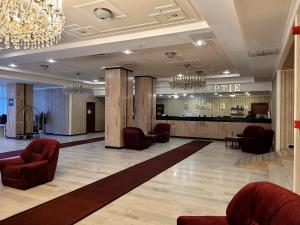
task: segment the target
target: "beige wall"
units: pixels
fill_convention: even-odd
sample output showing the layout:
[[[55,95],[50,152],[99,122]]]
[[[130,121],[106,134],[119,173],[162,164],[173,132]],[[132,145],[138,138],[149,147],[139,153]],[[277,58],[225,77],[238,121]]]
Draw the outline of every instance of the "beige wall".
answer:
[[[86,102],[95,102],[96,109],[95,116],[95,131],[104,131],[104,98],[100,98],[91,96],[73,96],[65,95],[62,88],[58,88],[54,89],[36,90],[34,92],[34,106],[41,112],[47,113],[47,121],[46,125],[45,132],[54,134],[67,135],[73,135],[86,133]]]
[[[86,106],[87,102],[94,102],[95,104],[95,131],[104,131],[105,127],[104,125],[105,121],[105,101],[104,97],[84,96],[72,96],[71,99],[71,111],[72,109],[71,116],[71,133],[72,135],[85,133],[86,131]]]
[[[201,97],[187,98],[181,98],[177,99],[171,98],[157,98],[157,104],[164,104],[165,110],[165,114],[172,116],[178,116],[182,115],[191,116],[199,116],[199,113],[202,117],[203,115],[210,116],[229,116],[231,113],[231,107],[239,106],[243,106],[245,109],[245,113],[247,116],[247,112],[251,110],[251,103],[269,103],[269,107],[271,107],[271,95],[252,95],[250,96],[238,96],[234,98],[228,97],[205,96]],[[225,108],[223,111],[220,107],[220,103],[225,103]]]

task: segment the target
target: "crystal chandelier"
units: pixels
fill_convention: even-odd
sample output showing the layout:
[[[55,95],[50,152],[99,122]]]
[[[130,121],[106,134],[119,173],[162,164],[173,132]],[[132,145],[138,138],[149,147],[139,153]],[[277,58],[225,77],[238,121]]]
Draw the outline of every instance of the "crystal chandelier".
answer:
[[[0,0],[0,47],[4,47],[6,49],[12,48],[17,49],[31,49],[47,47],[57,44],[60,39],[63,28],[65,22],[65,18],[61,10],[61,0]]]
[[[185,64],[186,72],[185,74],[180,74],[173,77],[169,84],[172,89],[181,89],[185,90],[200,89],[205,87],[206,85],[206,81],[202,71],[197,71],[196,74],[191,74],[189,69],[190,67],[190,65],[189,64]]]
[[[80,80],[79,77],[80,73],[76,73],[77,79],[77,80],[69,84],[65,85],[64,89],[64,93],[68,95],[94,95],[94,91],[91,85],[85,83]]]

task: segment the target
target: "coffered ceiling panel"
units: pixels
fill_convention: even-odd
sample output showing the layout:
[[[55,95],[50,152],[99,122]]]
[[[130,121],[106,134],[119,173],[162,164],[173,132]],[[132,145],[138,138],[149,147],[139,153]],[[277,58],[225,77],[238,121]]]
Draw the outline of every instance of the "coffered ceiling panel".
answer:
[[[85,39],[90,39],[126,33],[143,30],[148,30],[157,27],[163,27],[194,22],[203,20],[190,0],[151,0],[143,1],[121,0],[69,0],[63,2],[63,7],[66,18],[66,25],[62,43],[65,43]],[[94,8],[106,8],[112,11],[113,17],[112,19],[102,20],[95,17],[94,12]]]

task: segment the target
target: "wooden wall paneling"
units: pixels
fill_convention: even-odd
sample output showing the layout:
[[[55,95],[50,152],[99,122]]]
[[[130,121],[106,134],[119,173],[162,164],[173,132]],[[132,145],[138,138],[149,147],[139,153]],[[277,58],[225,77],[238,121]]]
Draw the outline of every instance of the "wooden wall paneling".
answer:
[[[95,104],[95,131],[103,131],[104,129],[104,121],[105,117],[104,113],[104,107],[105,102],[104,101],[104,97],[84,96],[82,96],[72,95],[71,106],[72,113],[71,114],[71,135],[81,134],[86,133],[86,106],[87,102],[94,102]]]
[[[132,72],[131,71],[127,71],[128,73],[128,77],[127,86],[128,84],[127,93],[127,127],[132,127],[134,126],[134,122],[133,115],[134,115],[133,108],[133,103],[134,99],[133,95],[134,77]]]
[[[261,123],[243,123],[221,122],[199,121],[186,121],[164,120],[155,120],[155,124],[163,122],[164,123],[169,123],[171,126],[171,136],[188,137],[206,138],[219,139],[223,139],[227,136],[241,134],[247,126],[254,125],[261,126],[267,129],[271,129],[271,124]]]
[[[7,98],[9,99],[13,99],[14,101],[14,106],[7,106],[7,111],[8,115],[7,122],[7,131],[6,133],[7,137],[13,138],[16,137],[16,84],[8,84],[7,91]],[[8,103],[9,105],[9,100]]]
[[[294,127],[294,70],[288,70],[284,71],[281,71],[280,80],[281,85],[280,94],[280,128],[280,149],[285,148],[289,145],[294,143],[294,131],[293,133]]]
[[[32,133],[33,131],[33,124],[34,114],[34,110],[35,109],[31,108],[33,110],[26,110],[25,117],[25,133]],[[25,84],[24,88],[26,89],[26,97],[25,102],[26,106],[33,106],[33,85],[31,84]]]

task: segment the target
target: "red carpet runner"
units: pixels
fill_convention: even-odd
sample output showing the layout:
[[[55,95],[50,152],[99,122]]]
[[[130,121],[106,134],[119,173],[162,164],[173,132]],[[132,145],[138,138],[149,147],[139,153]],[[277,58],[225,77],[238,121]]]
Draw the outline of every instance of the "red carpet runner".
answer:
[[[153,158],[133,166],[93,183],[49,201],[45,203],[15,215],[4,220],[0,221],[0,225],[70,225],[79,221],[113,201],[154,177],[169,168],[195,153],[209,144],[211,142],[203,141],[193,141]]]
[[[98,138],[94,138],[82,140],[74,141],[63,143],[61,143],[61,148],[69,147],[79,145],[91,143],[101,141],[105,140],[104,139],[104,137],[96,137]],[[19,156],[23,150],[15,150],[17,151],[13,151],[0,153],[0,159],[8,158],[13,157]]]

